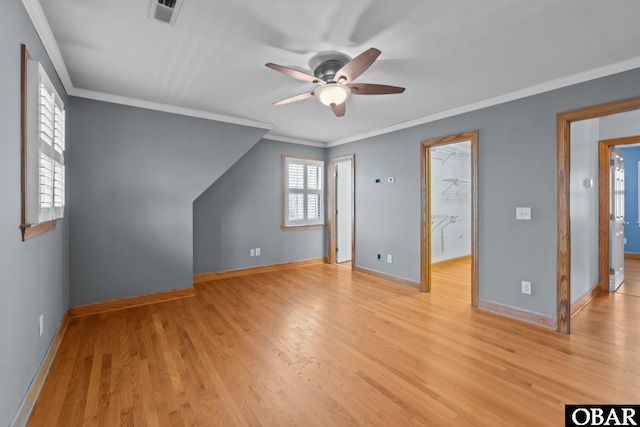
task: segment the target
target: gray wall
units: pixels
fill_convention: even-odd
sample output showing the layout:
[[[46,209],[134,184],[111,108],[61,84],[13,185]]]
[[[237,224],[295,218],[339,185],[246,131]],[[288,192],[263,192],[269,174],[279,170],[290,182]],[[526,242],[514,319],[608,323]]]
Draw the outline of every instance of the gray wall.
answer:
[[[420,211],[419,146],[421,140],[477,129],[479,133],[479,298],[555,318],[556,308],[556,236],[557,220],[556,197],[556,115],[561,112],[640,95],[640,70],[634,70],[399,131],[335,147],[329,149],[328,158],[350,153],[356,154],[356,265],[415,281],[420,280]],[[515,209],[519,206],[532,206],[532,221],[515,221]],[[393,265],[377,261],[375,255],[381,251],[394,254]],[[374,177],[396,176],[395,184],[375,185]],[[521,280],[532,281],[532,296],[521,294]]]
[[[198,198],[194,203],[193,213],[194,221],[194,274],[282,263],[322,257],[326,257],[325,234],[323,229],[312,230],[282,231],[282,155],[325,159],[326,149],[266,140],[262,140]],[[250,248],[261,248],[261,257],[250,257]]]
[[[70,211],[70,304],[75,305],[192,286],[193,252],[192,202],[209,186],[252,147],[265,134],[265,130],[72,97],[68,167]]]
[[[423,137],[413,140],[411,135],[415,128],[405,130],[328,149],[328,158],[332,158],[355,153],[355,265],[419,283],[420,257],[420,173],[419,144]],[[393,254],[393,264],[386,263],[386,254]],[[394,183],[388,183],[387,178],[392,176],[396,179]],[[377,260],[377,253],[383,254],[381,260]],[[374,181],[380,177],[380,184]]]
[[[24,43],[34,59],[41,61],[47,73],[64,101],[68,105],[66,94],[20,0],[5,0],[0,15],[0,79],[3,88],[0,100],[0,158],[4,159],[0,171],[0,195],[1,199],[0,222],[0,426],[9,425],[41,363],[68,306],[68,219],[58,221],[56,230],[35,237],[22,243],[19,226],[21,221],[20,162],[21,135],[20,130],[20,44]],[[44,314],[45,325],[43,337],[38,335],[38,316]]]
[[[599,229],[598,160],[599,118],[579,121],[571,124],[570,148],[571,152],[570,165],[570,217],[571,239],[571,304],[575,303],[586,294],[598,283]],[[585,178],[593,179],[593,187],[585,188],[583,182]]]
[[[634,111],[625,112],[603,117],[599,119],[600,127],[600,139],[609,139],[640,135],[640,110],[632,110]]]

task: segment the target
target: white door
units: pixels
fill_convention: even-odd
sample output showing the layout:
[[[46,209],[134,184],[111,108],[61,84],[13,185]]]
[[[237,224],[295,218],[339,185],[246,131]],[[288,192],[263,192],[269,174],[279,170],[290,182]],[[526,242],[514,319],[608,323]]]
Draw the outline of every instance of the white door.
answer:
[[[351,161],[336,163],[336,225],[336,242],[337,246],[336,251],[336,263],[351,261],[352,251],[352,193],[352,179],[351,175],[352,171],[351,165]]]
[[[610,291],[616,291],[624,279],[624,162],[623,153],[612,146],[610,155],[611,159],[611,163],[610,198],[611,202],[610,211]]]

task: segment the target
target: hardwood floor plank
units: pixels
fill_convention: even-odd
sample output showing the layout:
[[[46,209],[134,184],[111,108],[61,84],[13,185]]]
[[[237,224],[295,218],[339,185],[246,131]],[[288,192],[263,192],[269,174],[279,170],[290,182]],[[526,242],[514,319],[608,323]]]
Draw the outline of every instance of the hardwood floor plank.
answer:
[[[72,319],[27,425],[32,426],[78,426],[85,425],[232,426],[289,425],[320,426],[430,426],[563,425],[565,403],[637,403],[640,386],[640,298],[617,293],[599,295],[572,319],[572,334],[568,336],[470,307],[468,265],[456,263],[434,270],[434,291],[429,295],[336,265],[316,265],[224,279],[195,286],[196,297]]]

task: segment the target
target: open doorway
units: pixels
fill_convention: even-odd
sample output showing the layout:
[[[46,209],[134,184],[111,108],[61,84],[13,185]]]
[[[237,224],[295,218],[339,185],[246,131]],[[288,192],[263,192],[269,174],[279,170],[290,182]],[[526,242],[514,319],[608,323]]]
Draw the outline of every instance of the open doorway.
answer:
[[[579,247],[573,240],[570,230],[574,229],[574,237],[576,231],[572,226],[570,213],[571,199],[575,191],[574,186],[588,183],[588,177],[571,177],[572,161],[576,154],[571,147],[571,139],[575,133],[572,126],[577,122],[596,118],[602,118],[620,113],[631,112],[640,109],[640,97],[628,99],[566,112],[557,114],[557,177],[558,195],[557,206],[558,214],[557,275],[557,319],[556,330],[563,333],[570,333],[571,314],[576,312],[575,307],[598,292],[608,292],[609,272],[609,216],[608,211],[609,185],[597,185],[600,189],[599,204],[601,210],[604,199],[606,211],[604,215],[599,211],[598,232],[599,242],[597,246],[598,283],[592,290],[592,295],[587,294],[582,298],[577,295],[571,296],[575,278],[571,274],[575,255],[571,249]],[[593,147],[598,146],[600,150],[599,158],[610,157],[608,149],[602,152],[603,143],[593,143]],[[598,176],[603,177],[602,162],[599,162]],[[608,184],[609,165],[606,164],[605,179]]]
[[[625,179],[627,163],[631,168],[631,177],[637,174],[637,162],[640,158],[640,149],[631,147],[640,141],[640,136],[626,137],[631,133],[640,131],[640,110],[571,122],[570,127],[570,224],[572,232],[570,238],[572,250],[570,254],[571,266],[570,274],[571,316],[575,316],[584,307],[600,292],[614,292],[625,282],[626,260],[628,251],[640,253],[640,235],[637,225],[632,226],[629,221],[637,222],[637,181]],[[634,236],[627,245],[627,232]],[[634,199],[636,203],[627,203]]]
[[[421,146],[422,219],[421,258],[421,292],[434,292],[456,299],[470,301],[472,306],[477,307],[477,249],[478,245],[477,228],[477,148],[478,134],[476,130],[459,134],[423,141]]]
[[[328,229],[329,237],[329,244],[328,263],[337,264],[354,269],[355,248],[354,244],[355,226],[355,155],[348,155],[329,160],[329,225]]]
[[[640,179],[639,169],[640,163],[640,135],[625,137],[599,140],[599,167],[600,193],[599,212],[600,218],[599,227],[602,240],[599,246],[600,269],[608,272],[608,279],[601,282],[599,291],[612,292],[636,296],[640,296],[640,234],[638,228],[640,227],[638,199],[638,186]],[[635,114],[640,118],[640,110]]]

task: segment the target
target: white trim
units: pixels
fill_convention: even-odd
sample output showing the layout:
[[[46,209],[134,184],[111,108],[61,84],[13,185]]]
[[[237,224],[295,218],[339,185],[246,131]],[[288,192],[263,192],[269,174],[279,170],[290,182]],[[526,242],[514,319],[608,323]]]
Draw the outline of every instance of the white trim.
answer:
[[[327,143],[320,142],[282,136],[268,133],[262,137],[265,139],[289,143],[304,145],[324,148],[328,147]]]
[[[631,70],[640,67],[640,56],[627,60],[561,78],[506,94],[469,104],[449,110],[408,121],[374,131],[338,140],[326,144],[327,147],[332,147],[412,127],[442,119],[493,106],[501,104],[534,95],[570,86],[603,77]]]
[[[500,104],[603,77],[640,67],[640,56],[630,59],[561,78],[502,95],[394,125],[373,131],[327,143],[306,140],[276,135],[266,135],[262,138],[298,144],[327,148],[381,135]],[[75,89],[57,44],[38,0],[22,0],[25,7],[66,90],[69,95],[161,111],[266,129],[272,129],[274,125],[262,122],[222,115],[147,101],[113,95],[82,89]]]
[[[74,87],[58,46],[44,13],[38,0],[22,0],[24,6],[41,40],[67,93],[74,89]]]
[[[273,124],[229,116],[197,110],[149,101],[109,94],[101,92],[75,88],[68,94],[77,97],[124,105],[188,116],[247,126],[262,129],[271,129]]]
[[[83,89],[75,88],[63,59],[58,45],[54,37],[43,10],[38,0],[21,0],[39,36],[68,95],[73,96],[132,106],[183,115],[229,123],[270,130],[273,124],[252,120],[228,116],[197,110],[131,98],[114,95]]]
[[[288,227],[292,228],[303,226],[325,225],[324,218],[325,203],[324,199],[325,189],[325,161],[320,159],[301,158],[283,155],[283,196],[283,227]],[[291,194],[303,196],[303,200],[302,204],[303,218],[293,220],[289,218],[290,211],[289,198]],[[301,177],[303,179],[302,188],[294,187],[290,187],[290,165],[302,166]],[[319,218],[313,219],[309,218],[309,198],[311,195],[318,196]],[[317,182],[317,188],[310,188],[309,177],[309,167],[314,167],[318,169],[319,180]]]

